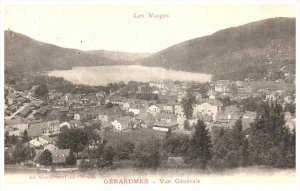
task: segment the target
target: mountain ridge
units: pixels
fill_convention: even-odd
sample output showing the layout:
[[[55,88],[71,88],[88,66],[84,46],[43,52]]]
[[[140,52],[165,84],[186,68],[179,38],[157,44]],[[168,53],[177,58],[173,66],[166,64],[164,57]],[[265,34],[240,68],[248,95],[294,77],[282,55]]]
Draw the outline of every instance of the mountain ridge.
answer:
[[[232,73],[229,69],[233,70],[238,69],[238,71],[233,71],[233,75],[240,80],[241,76],[234,74],[240,70],[250,70],[254,68],[256,70],[248,76],[253,78],[256,72],[263,73],[259,76],[260,78],[271,68],[264,64],[266,55],[273,55],[276,67],[273,68],[278,69],[279,65],[295,62],[295,18],[287,18],[279,17],[253,22],[239,26],[220,30],[210,35],[185,41],[160,51],[141,61],[142,64],[148,66],[155,66],[177,70],[191,71],[196,72],[209,73],[214,75],[218,78],[228,78],[225,76]],[[288,52],[290,56],[285,56],[285,60],[280,60],[274,53],[277,45],[283,46],[283,49],[289,48]],[[260,71],[261,67],[266,68]],[[253,63],[258,65],[256,67]]]
[[[120,63],[98,55],[93,55],[86,52],[77,49],[65,48],[55,45],[38,41],[20,33],[15,32],[10,30],[5,30],[5,70],[14,71],[12,72],[41,71],[51,70],[70,69],[76,66],[86,66],[109,65],[116,65]]]

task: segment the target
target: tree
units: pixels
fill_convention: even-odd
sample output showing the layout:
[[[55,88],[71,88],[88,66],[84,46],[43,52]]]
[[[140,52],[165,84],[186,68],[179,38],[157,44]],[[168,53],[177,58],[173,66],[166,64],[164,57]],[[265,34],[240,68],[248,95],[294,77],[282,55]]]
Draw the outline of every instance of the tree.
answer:
[[[112,145],[108,144],[104,147],[103,152],[103,157],[106,162],[107,165],[112,165],[113,163],[113,159],[115,155],[114,148],[113,149]]]
[[[9,133],[8,131],[5,131],[5,135],[4,140],[5,146],[8,146],[10,144],[10,140]]]
[[[114,148],[116,156],[120,159],[122,160],[123,159],[130,159],[130,158],[134,151],[135,147],[134,143],[133,143],[130,141],[120,141]]]
[[[168,131],[165,136],[163,140],[163,150],[165,155],[166,153],[166,156],[177,156],[175,157],[181,156],[185,156],[187,153],[189,145],[189,137],[186,135],[176,134],[172,134],[171,131]]]
[[[228,155],[231,151],[231,133],[230,131],[221,129],[221,131],[216,135],[213,146],[212,151],[212,158],[210,164],[213,168],[220,169],[226,168],[229,167],[227,154]]]
[[[240,148],[242,144],[243,140],[243,136],[242,132],[243,128],[242,125],[242,121],[240,118],[239,121],[238,119],[233,127],[233,129],[231,133],[232,135],[232,149],[235,150]]]
[[[75,165],[76,163],[76,159],[73,152],[70,152],[69,156],[67,156],[66,160],[66,164],[69,165]]]
[[[18,144],[18,138],[14,135],[13,134],[10,138],[10,143],[11,145],[15,145]]]
[[[25,130],[23,134],[23,138],[22,139],[23,143],[28,143],[30,140],[28,136],[27,130]]]
[[[107,141],[105,141],[101,144],[99,144],[96,150],[96,156],[97,160],[96,165],[101,168],[109,166],[113,164],[113,159],[115,155],[115,152],[113,147],[109,144],[107,144]]]
[[[106,105],[106,108],[112,108],[113,106],[114,105],[110,102],[109,101]]]
[[[88,138],[86,133],[81,129],[74,128],[72,129],[64,128],[61,132],[58,137],[58,147],[62,149],[70,149],[70,152],[73,152],[77,154],[78,157],[78,152],[82,151],[84,148],[88,143]]]
[[[49,93],[47,85],[44,81],[43,83],[41,83],[35,91],[36,98],[37,97],[44,98],[46,95],[47,97],[48,91]]]
[[[184,129],[187,130],[191,130],[191,128],[188,120],[185,120],[184,123]]]
[[[190,119],[193,115],[193,105],[195,102],[196,101],[195,96],[191,95],[186,96],[188,97],[183,98],[181,102],[184,112],[185,115],[187,119]]]
[[[188,161],[193,165],[200,168],[204,169],[206,168],[208,163],[212,156],[211,152],[211,148],[212,148],[210,136],[208,135],[208,131],[205,124],[202,120],[198,120],[197,124],[195,126],[195,132],[190,142],[190,145],[187,157]]]
[[[6,150],[4,155],[5,159],[4,157],[4,163],[8,165],[13,164],[15,163],[13,159]]]
[[[247,165],[248,155],[248,144],[247,139],[245,139],[243,134],[242,131],[243,128],[241,119],[237,120],[232,130],[224,130],[220,132],[218,136],[214,139],[213,152],[213,157],[211,163],[211,165],[215,168],[230,168],[237,167],[243,165]]]
[[[249,151],[249,143],[248,138],[246,138],[243,140],[242,149],[242,158],[241,165],[244,167],[248,165]]]
[[[285,108],[283,109],[287,112],[290,112],[293,116],[296,112],[296,105],[291,103],[290,104],[286,104]]]
[[[52,154],[47,148],[46,150],[42,152],[42,153],[38,159],[38,162],[42,165],[48,166],[52,165]]]
[[[289,160],[289,151],[291,151],[294,144],[291,138],[293,136],[289,132],[285,125],[284,113],[281,106],[277,104],[272,104],[271,106],[265,107],[259,116],[254,122],[251,126],[251,129],[249,143],[249,163],[253,165],[264,165],[283,168],[289,166],[288,161],[292,162],[292,160]]]
[[[17,143],[13,152],[13,160],[17,163],[24,162],[26,159],[27,161],[28,155],[27,149],[26,149],[24,144],[20,143]]]
[[[150,138],[152,139],[149,139],[140,143],[135,150],[135,156],[138,162],[140,167],[147,168],[151,168],[155,169],[159,166],[161,161],[160,146],[159,140],[155,138]]]

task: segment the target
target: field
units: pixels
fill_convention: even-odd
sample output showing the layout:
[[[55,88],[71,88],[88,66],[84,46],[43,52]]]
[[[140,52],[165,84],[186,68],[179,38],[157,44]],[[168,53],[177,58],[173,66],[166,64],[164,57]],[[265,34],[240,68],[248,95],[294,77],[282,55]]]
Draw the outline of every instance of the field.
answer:
[[[142,141],[147,140],[153,137],[160,139],[163,139],[164,135],[165,137],[166,132],[163,132],[150,129],[140,129],[132,130],[134,129],[129,129],[127,130],[126,130],[118,132],[105,132],[104,135],[105,140],[106,140],[110,143],[115,144],[121,141],[130,141],[136,144]]]

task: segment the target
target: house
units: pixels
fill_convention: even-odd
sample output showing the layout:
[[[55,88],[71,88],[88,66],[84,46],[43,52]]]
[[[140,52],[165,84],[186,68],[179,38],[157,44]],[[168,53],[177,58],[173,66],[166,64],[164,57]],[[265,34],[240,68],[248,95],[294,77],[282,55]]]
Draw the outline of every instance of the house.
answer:
[[[119,105],[122,106],[125,102],[126,99],[125,98],[118,95],[112,95],[108,97],[105,101],[106,104],[110,102],[111,103],[115,105]]]
[[[242,122],[243,130],[245,130],[249,128],[250,128],[251,123],[253,123],[257,117],[257,113],[255,112],[250,111],[246,111],[243,113]]]
[[[57,147],[56,146],[52,144],[47,144],[49,145],[44,146],[44,150],[49,150],[50,152],[57,149],[59,148]]]
[[[46,140],[40,137],[36,137],[38,138],[35,138],[29,141],[29,145],[35,148],[40,148],[45,146],[49,144],[50,143]]]
[[[240,93],[236,94],[236,95],[234,100],[241,100],[246,99],[251,97],[251,94],[249,93]]]
[[[151,93],[154,94],[159,95],[160,94],[159,90],[155,90]]]
[[[45,123],[37,123],[29,124],[28,129],[28,136],[33,138],[38,137],[43,135],[46,129],[47,125],[47,123],[43,122]]]
[[[184,90],[180,90],[179,92],[178,90],[177,97],[177,101],[179,102],[183,101],[181,100],[187,96],[187,92]]]
[[[131,112],[135,115],[138,115],[140,111],[141,107],[140,100],[138,99],[127,99],[127,101],[123,104],[122,109],[126,111]]]
[[[66,159],[69,155],[70,153],[70,149],[55,149],[53,150],[48,150],[51,152],[52,156],[52,163],[56,165],[60,165],[65,164],[66,160]],[[38,149],[37,151],[36,149],[36,154],[34,160],[37,166],[39,166],[38,160],[41,155],[44,151],[44,149]]]
[[[96,115],[96,119],[101,121],[102,122],[110,122],[122,116],[121,113],[121,111],[119,107],[117,106],[115,106],[111,108],[102,108],[99,110],[95,111]]]
[[[277,92],[273,92],[267,95],[266,96],[266,101],[273,102],[277,101],[279,98],[280,97],[278,93]]]
[[[123,110],[128,111],[130,107],[137,107],[135,106],[139,105],[139,100],[137,99],[128,99],[123,103],[122,108]]]
[[[107,122],[103,121],[105,122],[101,122],[101,128],[103,128],[105,132],[108,132],[112,130],[113,128],[112,123],[111,122]]]
[[[135,116],[139,114],[141,110],[139,109],[141,108],[136,107],[132,107],[131,109],[130,107],[128,111],[133,113]]]
[[[76,120],[80,121],[81,118],[79,117],[82,116],[78,113],[75,113],[74,116],[74,120]]]
[[[173,107],[177,104],[173,101],[171,101],[167,102],[167,103],[163,105],[163,112],[168,113],[175,113],[175,108]]]
[[[55,143],[55,139],[51,137],[50,137],[47,135],[43,135],[39,137],[47,141],[48,141],[49,144],[54,144]]]
[[[32,113],[32,109],[28,106],[26,106],[22,111],[17,114],[21,117],[26,118]]]
[[[131,117],[127,116],[126,116],[124,117],[123,117],[113,121],[112,124],[115,129],[119,131],[131,128]]]
[[[162,112],[162,113],[157,114],[155,118],[156,118],[156,121],[165,121],[169,123],[170,122],[176,122],[177,120],[177,116],[173,114],[167,113]]]
[[[170,129],[172,131],[176,130],[178,129],[178,125],[177,122],[169,122],[169,123],[165,121],[160,121],[162,122],[157,122],[153,124],[153,130],[164,131],[168,131]]]
[[[66,107],[62,107],[59,109],[60,113],[61,113],[65,114],[69,112],[69,107],[68,106]]]
[[[57,165],[60,164],[64,164],[66,160],[66,159],[69,155],[70,153],[70,149],[56,149],[52,151],[50,151],[52,154],[52,163]]]
[[[49,114],[50,108],[47,106],[45,106],[41,108],[33,115],[38,119],[41,119],[45,117],[47,114],[48,112]]]
[[[179,116],[180,117],[185,117],[185,114],[182,106],[179,102],[179,104],[174,105],[174,109],[175,115]]]
[[[215,92],[222,93],[229,93],[230,91],[230,83],[227,82],[225,83],[219,81],[215,84],[214,88]]]
[[[59,134],[61,131],[60,124],[59,120],[53,120],[55,121],[50,121],[46,122],[47,124],[44,134],[45,135],[51,136]]]
[[[21,137],[23,136],[24,131],[28,129],[28,124],[22,123],[19,124],[5,125],[5,129],[8,133],[8,136],[12,136]]]
[[[70,124],[70,128],[76,128],[83,129],[85,127],[81,121],[75,120],[71,120],[67,122]]]
[[[77,113],[73,110],[69,110],[66,114],[67,117],[70,118],[74,118],[74,114]]]
[[[149,113],[147,112],[142,112],[136,116],[135,119],[139,122],[141,127],[143,128],[147,128],[152,125],[155,121],[154,117]]]
[[[54,121],[43,122],[30,124],[28,128],[28,136],[31,137],[38,137],[44,135],[46,135],[51,136],[56,135],[60,133],[60,128],[59,124],[60,124],[58,120],[54,120]]]
[[[243,114],[244,110],[243,106],[239,106],[235,104],[236,105],[225,106],[222,111],[218,114],[217,119],[219,121],[227,121],[229,122],[231,120],[237,120],[242,117],[242,112]]]
[[[285,96],[284,98],[284,102],[289,103],[287,104],[293,103],[295,99],[291,96]]]
[[[45,102],[43,101],[33,101],[30,103],[30,107],[32,107],[34,109],[38,109],[45,105]]]
[[[22,97],[20,95],[13,93],[9,93],[11,94],[8,94],[6,98],[7,98],[7,101],[8,105],[12,105],[18,97]]]
[[[156,87],[161,88],[165,87],[164,82],[164,80],[159,80],[161,81],[153,81],[149,82],[149,86],[152,87]]]
[[[216,99],[216,95],[217,95],[216,91],[212,88],[208,91],[207,95],[208,93],[209,99]],[[197,100],[200,101],[202,100]]]
[[[106,115],[104,111],[103,113],[99,114],[97,119],[103,122],[108,122],[113,120],[114,116],[114,115],[107,113]]]
[[[214,122],[215,120],[216,122],[218,114],[220,113],[223,105],[219,100],[213,99],[203,99],[200,103],[196,103],[194,108],[193,115],[195,117],[201,115],[199,114],[203,115],[201,116],[208,115],[212,116]]]
[[[89,112],[82,110],[83,111],[79,111],[75,112],[74,116],[74,120],[83,121],[87,120],[92,119],[92,114],[93,113]]]
[[[159,113],[160,113],[163,108],[164,107],[160,104],[155,104],[151,105],[148,109],[149,113],[153,115],[155,115]]]
[[[167,95],[169,91],[170,90],[166,87],[162,88],[159,89],[159,94],[162,95]]]

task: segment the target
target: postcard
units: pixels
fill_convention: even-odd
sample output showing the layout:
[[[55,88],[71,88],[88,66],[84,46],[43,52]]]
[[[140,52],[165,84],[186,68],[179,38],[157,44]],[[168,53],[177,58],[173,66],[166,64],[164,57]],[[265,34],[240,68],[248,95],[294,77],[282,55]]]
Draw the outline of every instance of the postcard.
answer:
[[[296,25],[297,1],[288,2],[182,2],[101,2],[17,2],[4,1],[3,5],[4,61],[3,110],[4,114],[3,177],[3,190],[52,190],[56,189],[89,190],[117,190],[121,189],[140,190],[186,189],[203,190],[296,190]]]

